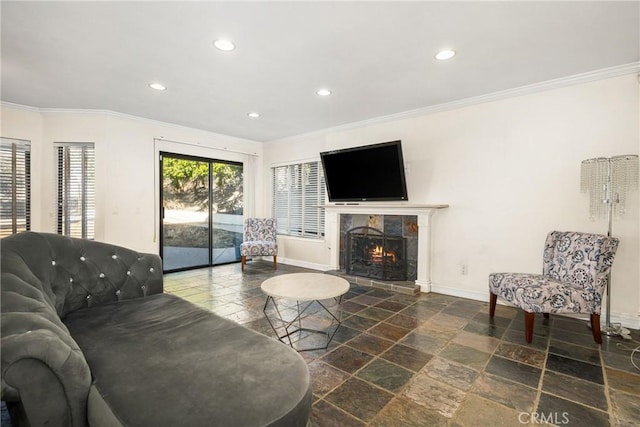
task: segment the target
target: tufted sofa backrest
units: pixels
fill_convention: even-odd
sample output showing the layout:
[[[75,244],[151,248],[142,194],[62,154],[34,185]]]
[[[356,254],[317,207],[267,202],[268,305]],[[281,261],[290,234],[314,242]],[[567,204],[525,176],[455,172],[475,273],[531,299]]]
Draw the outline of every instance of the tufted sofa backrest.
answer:
[[[48,302],[62,319],[68,313],[78,309],[120,300],[140,297],[163,292],[161,261],[157,255],[139,253],[129,249],[105,243],[67,237],[49,233],[26,232],[7,237],[0,242],[2,254],[2,274],[14,274],[42,292]]]
[[[619,241],[615,238],[602,235],[589,233],[552,231],[548,235],[545,243],[543,269],[543,274],[561,282],[591,290],[597,290],[600,294],[606,284],[606,277],[612,265]]]
[[[83,308],[163,292],[161,260],[157,255],[140,253],[118,246],[46,233],[26,232],[0,239],[1,305],[0,315],[1,347],[1,398],[7,402],[22,402],[28,413],[36,418],[33,425],[87,426],[87,399],[91,383],[91,372],[83,354],[62,320],[68,313]]]

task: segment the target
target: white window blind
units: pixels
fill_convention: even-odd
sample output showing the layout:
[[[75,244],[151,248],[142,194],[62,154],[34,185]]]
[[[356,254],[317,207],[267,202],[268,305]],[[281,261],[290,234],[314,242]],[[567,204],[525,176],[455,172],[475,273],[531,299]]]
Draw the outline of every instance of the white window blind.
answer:
[[[23,231],[30,230],[30,141],[7,138],[0,138],[0,238]]]
[[[281,166],[272,168],[273,190],[273,214],[277,221],[278,234],[315,238],[320,238],[324,236],[324,211],[319,206],[325,203],[325,185],[321,166],[319,162],[304,163]]]
[[[57,230],[59,234],[87,239],[95,239],[95,159],[93,143],[56,143],[57,151],[58,177],[58,219]]]

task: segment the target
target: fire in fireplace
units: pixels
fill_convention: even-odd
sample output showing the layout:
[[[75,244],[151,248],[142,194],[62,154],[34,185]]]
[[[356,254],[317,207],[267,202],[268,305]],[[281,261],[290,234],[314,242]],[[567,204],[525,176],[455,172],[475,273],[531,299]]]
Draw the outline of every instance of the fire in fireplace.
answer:
[[[397,280],[404,281],[407,277],[407,271],[405,259],[406,255],[406,241],[404,237],[386,235],[381,231],[371,227],[357,227],[347,231],[346,258],[346,272],[353,275],[384,280]]]

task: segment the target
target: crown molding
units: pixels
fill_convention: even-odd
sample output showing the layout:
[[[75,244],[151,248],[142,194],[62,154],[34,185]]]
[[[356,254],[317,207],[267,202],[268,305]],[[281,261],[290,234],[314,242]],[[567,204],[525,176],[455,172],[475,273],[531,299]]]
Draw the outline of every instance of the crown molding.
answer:
[[[564,77],[533,84],[440,104],[360,121],[354,122],[265,142],[263,144],[292,141],[302,138],[316,136],[394,121],[406,119],[448,111],[484,103],[522,96],[605,79],[630,74],[636,74],[640,72],[640,61]],[[0,106],[45,114],[74,114],[105,115],[174,128],[197,130],[212,133],[204,130],[127,114],[110,110],[98,109],[41,108],[1,101]],[[258,142],[242,138],[232,137],[241,140],[251,142]]]
[[[45,114],[75,114],[98,115],[108,115],[137,120],[141,120],[152,121],[158,123],[165,123],[149,119],[147,119],[140,117],[103,109],[83,109],[61,108],[35,107],[3,101],[0,101],[0,106],[14,109]]]
[[[81,109],[34,107],[2,101],[0,101],[0,106],[9,108],[19,110],[42,114],[71,114],[98,115],[107,116],[160,126],[167,128],[191,131],[203,132],[209,134],[232,139],[253,144],[261,142],[238,137],[230,135],[226,135],[202,129],[142,117],[105,109]]]
[[[27,105],[17,104],[13,103],[4,101],[0,101],[0,106],[4,108],[4,107],[13,109],[26,111],[30,112],[41,113],[41,109],[36,107],[26,106]]]
[[[640,72],[640,61],[588,72],[587,72],[505,90],[426,107],[360,121],[337,126],[265,142],[267,144],[277,142],[285,142],[302,138],[316,136],[394,121],[418,117],[462,108],[479,104],[527,95],[605,79],[617,77],[629,74],[635,74]]]

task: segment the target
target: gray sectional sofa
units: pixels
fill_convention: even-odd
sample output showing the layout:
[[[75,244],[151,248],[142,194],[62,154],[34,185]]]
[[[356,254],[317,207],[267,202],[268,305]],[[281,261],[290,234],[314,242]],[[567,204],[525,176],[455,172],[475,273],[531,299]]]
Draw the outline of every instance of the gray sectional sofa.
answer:
[[[104,243],[64,237],[54,234],[26,232],[0,240],[1,262],[1,346],[2,399],[9,404],[15,424],[37,426],[305,426],[311,411],[311,388],[309,372],[304,360],[289,347],[164,292],[160,257]]]

